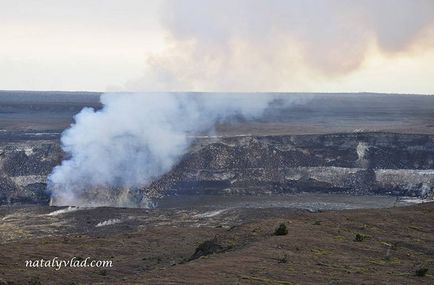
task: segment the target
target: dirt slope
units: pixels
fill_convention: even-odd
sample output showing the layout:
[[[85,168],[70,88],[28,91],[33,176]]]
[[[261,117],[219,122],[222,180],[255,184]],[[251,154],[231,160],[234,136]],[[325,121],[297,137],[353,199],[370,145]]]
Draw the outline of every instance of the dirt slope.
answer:
[[[434,216],[434,202],[409,207],[373,210],[352,210],[311,213],[306,211],[290,209],[234,209],[218,212],[206,210],[162,210],[97,208],[48,216],[53,208],[37,207],[14,209],[2,207],[0,211],[2,241],[0,245],[0,284],[79,284],[305,284],[434,284],[434,228],[432,224]],[[64,268],[58,271],[51,268],[24,268],[25,259],[50,258],[56,257],[67,259],[73,256],[113,260],[113,267],[108,269],[88,268]],[[275,237],[274,232],[281,222],[287,225],[289,234]],[[119,223],[101,227],[95,227],[99,222],[110,219],[118,219]],[[424,277],[415,276],[416,270],[423,268],[429,269]]]

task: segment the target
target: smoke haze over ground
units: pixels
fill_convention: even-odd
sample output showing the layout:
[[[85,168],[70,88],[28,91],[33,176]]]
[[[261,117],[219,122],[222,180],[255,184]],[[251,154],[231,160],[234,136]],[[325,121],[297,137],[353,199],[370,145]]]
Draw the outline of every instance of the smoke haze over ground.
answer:
[[[71,157],[54,169],[49,178],[49,190],[51,190],[54,203],[60,205],[113,205],[113,202],[98,198],[89,198],[88,191],[107,192],[114,188],[128,189],[147,186],[152,181],[171,169],[189,147],[194,135],[204,131],[211,131],[216,122],[230,119],[237,115],[247,119],[260,116],[270,102],[284,95],[274,94],[205,94],[191,93],[187,94],[175,93],[114,93],[101,95],[103,109],[96,111],[90,108],[83,109],[75,118],[75,124],[62,135],[63,150]],[[130,201],[114,201],[115,205],[125,205]],[[293,96],[284,100],[288,104],[297,99]]]

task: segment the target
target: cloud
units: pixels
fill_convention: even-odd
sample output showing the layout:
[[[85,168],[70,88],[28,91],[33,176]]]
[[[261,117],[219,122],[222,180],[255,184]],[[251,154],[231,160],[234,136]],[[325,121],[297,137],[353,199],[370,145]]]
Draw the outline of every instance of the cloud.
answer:
[[[431,39],[434,34],[434,2],[430,0],[364,0],[356,1],[332,0],[319,1],[311,0],[232,0],[210,1],[188,0],[166,0],[161,10],[161,22],[168,34],[168,47],[165,51],[147,58],[147,67],[142,79],[128,81],[126,88],[132,90],[174,90],[255,91],[278,90],[300,87],[317,79],[338,78],[356,71],[361,67],[373,49],[387,56],[396,56],[416,50],[431,49],[434,45]]]

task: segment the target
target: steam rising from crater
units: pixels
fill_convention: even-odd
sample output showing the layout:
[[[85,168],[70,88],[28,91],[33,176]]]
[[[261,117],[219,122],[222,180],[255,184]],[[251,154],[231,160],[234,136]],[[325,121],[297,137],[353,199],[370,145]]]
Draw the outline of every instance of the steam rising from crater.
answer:
[[[142,93],[103,94],[101,100],[103,107],[100,111],[85,107],[75,118],[75,123],[62,134],[62,144],[64,151],[71,157],[62,162],[60,166],[56,167],[49,177],[49,189],[52,193],[52,203],[58,205],[114,205],[125,206],[130,203],[128,196],[118,193],[111,199],[112,192],[123,188],[127,192],[135,188],[143,188],[163,174],[170,170],[186,151],[196,134],[211,130],[216,122],[226,120],[239,115],[247,119],[260,116],[269,103],[283,95],[257,94],[220,94]]]
[[[322,92],[327,90],[326,82],[336,82],[332,85],[339,91],[346,83],[337,81],[368,66],[377,55],[381,58],[396,58],[400,56],[408,56],[432,50],[434,46],[434,0],[360,0],[356,1],[336,0],[197,0],[165,0],[161,10],[161,22],[166,31],[168,44],[165,50],[148,57],[143,78],[129,81],[125,87],[129,90],[144,90],[253,91],[261,91],[316,90]],[[362,91],[377,84],[370,82],[368,86],[360,85]],[[375,73],[374,79],[381,78],[382,74]],[[389,90],[395,87],[390,85]]]

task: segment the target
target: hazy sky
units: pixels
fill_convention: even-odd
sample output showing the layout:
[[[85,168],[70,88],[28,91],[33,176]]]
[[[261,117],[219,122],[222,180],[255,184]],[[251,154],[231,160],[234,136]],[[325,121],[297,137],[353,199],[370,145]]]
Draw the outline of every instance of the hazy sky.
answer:
[[[434,0],[428,0],[175,0],[4,0],[0,0],[0,89],[65,90],[94,90],[221,91],[366,91],[434,94]]]

